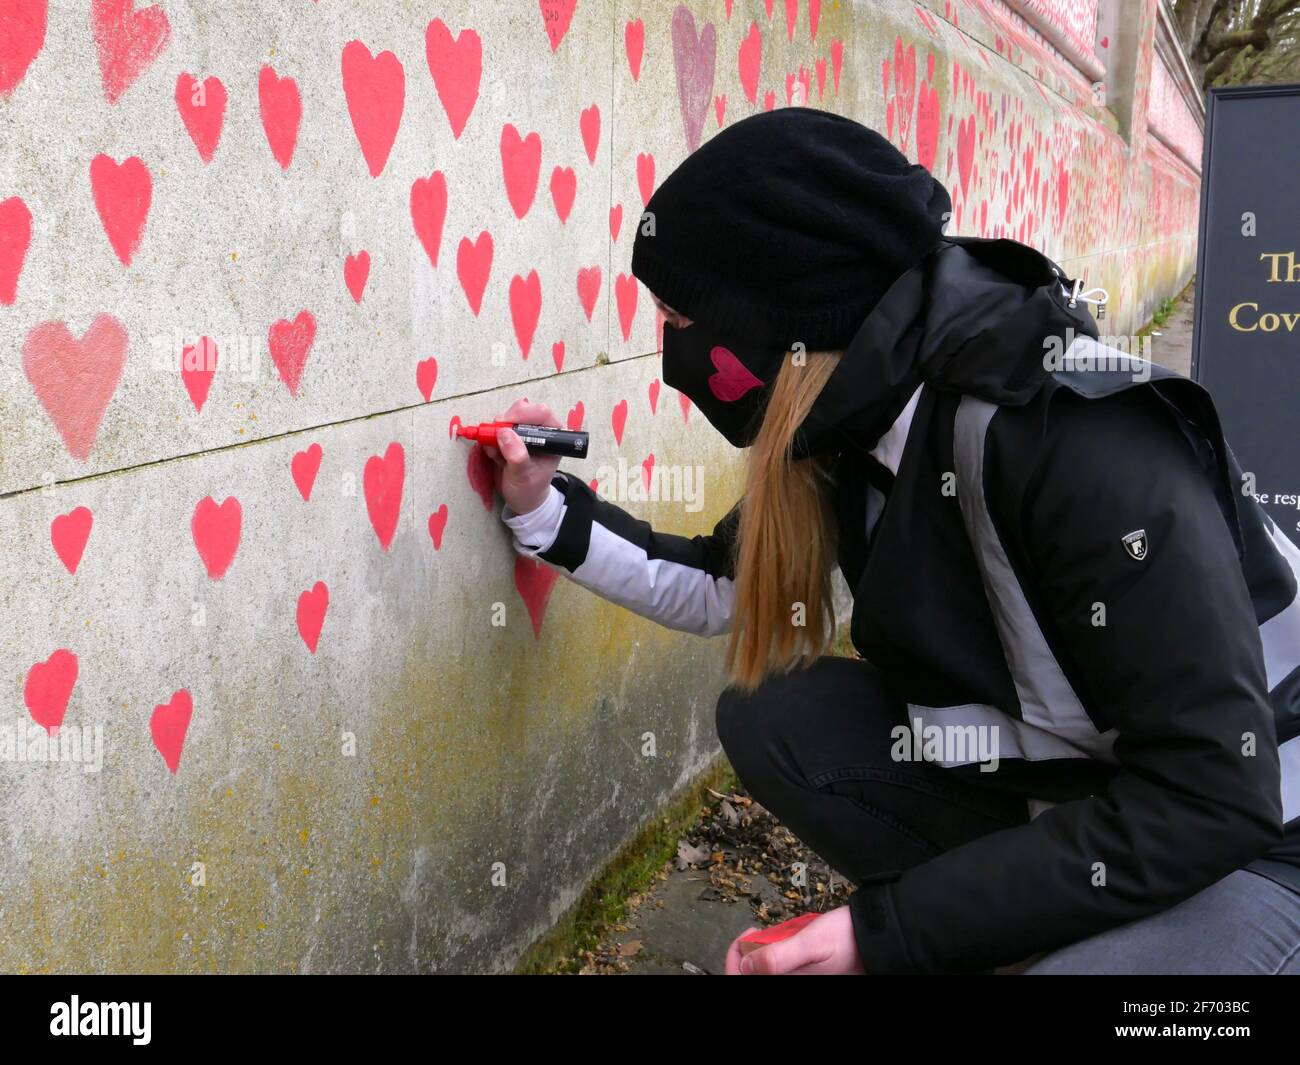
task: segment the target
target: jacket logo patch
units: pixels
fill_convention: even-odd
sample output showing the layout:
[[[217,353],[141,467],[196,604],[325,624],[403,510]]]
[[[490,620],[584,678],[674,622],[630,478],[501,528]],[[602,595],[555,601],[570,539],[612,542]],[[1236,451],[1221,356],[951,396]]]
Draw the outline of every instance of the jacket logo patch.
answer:
[[[1142,561],[1147,557],[1149,547],[1146,534],[1144,529],[1139,529],[1122,536],[1122,543],[1129,556],[1135,560]]]

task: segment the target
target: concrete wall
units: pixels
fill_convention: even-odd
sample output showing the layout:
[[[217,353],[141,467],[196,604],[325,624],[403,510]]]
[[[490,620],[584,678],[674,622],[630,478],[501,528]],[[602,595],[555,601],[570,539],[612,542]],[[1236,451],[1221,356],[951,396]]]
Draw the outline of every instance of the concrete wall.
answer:
[[[285,0],[278,4],[0,0],[0,970],[325,971],[503,970],[556,919],[600,863],[718,752],[711,724],[723,645],[659,630],[514,557],[473,453],[447,438],[451,421],[489,418],[526,393],[592,430],[592,460],[573,466],[621,498],[646,475],[702,467],[702,499],[625,503],[665,531],[704,532],[736,497],[736,456],[659,378],[657,316],[627,271],[632,233],[646,196],[701,138],[758,108],[804,101],[876,124],[953,188],[961,233],[1006,233],[1036,244],[1115,293],[1114,319],[1131,327],[1188,276],[1194,251],[1196,176],[1190,167],[1087,101],[1085,80],[1017,11],[982,3],[546,0],[493,4]],[[1153,33],[1155,4],[1141,0],[1140,34]],[[1138,106],[1150,77],[1133,65]]]

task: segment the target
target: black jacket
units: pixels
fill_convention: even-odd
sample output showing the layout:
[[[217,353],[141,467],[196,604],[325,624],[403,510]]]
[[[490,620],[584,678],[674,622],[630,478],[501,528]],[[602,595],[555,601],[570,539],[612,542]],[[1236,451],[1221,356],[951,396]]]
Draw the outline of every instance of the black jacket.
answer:
[[[976,971],[1006,964],[1166,908],[1246,865],[1300,891],[1300,553],[1247,494],[1207,393],[1192,381],[1100,344],[1090,316],[1068,307],[1058,266],[1011,240],[953,239],[884,298],[853,342],[891,347],[901,322],[918,322],[917,358],[927,366],[895,475],[882,481],[869,439],[855,439],[850,418],[835,471],[841,531],[840,567],[854,595],[853,642],[861,654],[887,673],[914,720],[996,727],[1002,752],[999,772],[981,774],[971,758],[945,767],[978,783],[1024,795],[1034,816],[1025,825],[981,838],[908,870],[886,872],[861,885],[850,901],[860,949],[870,972]],[[558,474],[551,503],[528,516],[506,515],[518,549],[562,568],[577,582],[664,624],[708,635],[729,629],[735,509],[706,537],[659,535],[567,474]]]

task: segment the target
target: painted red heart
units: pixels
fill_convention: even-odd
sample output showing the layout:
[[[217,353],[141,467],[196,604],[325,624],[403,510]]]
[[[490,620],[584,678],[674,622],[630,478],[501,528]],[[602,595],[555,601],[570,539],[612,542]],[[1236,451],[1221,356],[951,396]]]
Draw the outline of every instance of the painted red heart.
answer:
[[[517,218],[523,219],[534,201],[540,170],[542,143],[539,133],[531,132],[523,139],[514,125],[507,123],[502,130],[500,141],[500,150],[503,178],[509,202]]]
[[[7,97],[24,77],[30,65],[42,49],[46,35],[48,0],[0,0],[0,97]]]
[[[689,418],[689,414],[691,407],[691,401],[687,395],[679,392],[678,397],[679,404],[682,414],[684,423],[688,422]]]
[[[757,92],[760,73],[762,44],[762,39],[757,22],[752,22],[748,32],[741,43],[738,56],[739,74],[742,87],[749,102],[753,104],[757,102]]]
[[[351,40],[343,49],[341,63],[343,87],[353,128],[371,176],[376,178],[383,171],[399,130],[404,106],[404,69],[393,52],[385,51],[373,56],[365,44],[358,40]]]
[[[579,269],[577,275],[577,288],[581,304],[588,321],[592,320],[594,310],[600,291],[602,279],[602,272],[599,264]]]
[[[274,158],[285,171],[289,168],[294,154],[302,113],[301,99],[296,81],[289,77],[280,78],[269,65],[264,65],[259,72],[259,102],[261,118],[266,138]]]
[[[69,453],[83,463],[92,451],[101,420],[119,382],[126,362],[128,338],[125,328],[111,315],[100,313],[80,340],[74,338],[63,322],[47,322],[33,328],[23,344],[23,368],[39,400],[59,432]]]
[[[291,475],[302,498],[305,502],[309,501],[323,457],[323,449],[319,443],[314,442],[307,448],[295,453],[291,460]]]
[[[657,413],[657,403],[659,398],[661,385],[659,378],[653,379],[648,388],[649,401],[652,414]]]
[[[129,266],[141,240],[152,197],[152,179],[149,171],[138,157],[131,157],[119,164],[107,155],[99,154],[90,163],[90,178],[94,201],[105,232],[116,255],[123,264]]]
[[[220,580],[228,570],[237,552],[241,536],[242,522],[242,508],[237,498],[232,495],[218,505],[210,495],[198,502],[192,517],[191,530],[196,549],[211,579]]]
[[[115,103],[164,50],[170,38],[170,23],[159,4],[134,12],[134,0],[92,0],[90,16],[91,28],[96,45],[104,93],[110,103]]]
[[[183,347],[180,370],[182,381],[190,397],[196,412],[200,412],[207,399],[218,364],[218,351],[216,343],[208,337],[200,337],[196,343]]]
[[[472,490],[478,495],[486,510],[490,512],[493,508],[497,470],[482,446],[476,443],[470,450],[466,467],[467,478]]]
[[[373,528],[383,550],[387,552],[395,535],[400,514],[405,472],[405,452],[400,443],[391,442],[383,456],[371,456],[366,462],[363,479],[367,511]]]
[[[723,126],[726,106],[726,94],[719,94],[714,100],[715,117],[717,126],[720,128]]]
[[[514,578],[516,587],[525,604],[534,631],[535,639],[540,638],[540,634],[550,596],[558,577],[557,571],[550,567],[533,559],[517,555],[515,561]]]
[[[623,213],[623,208],[621,203],[610,208],[609,215],[609,228],[612,241],[616,242],[620,232]]]
[[[462,238],[457,248],[457,275],[471,310],[475,317],[479,315],[485,290],[489,279],[494,253],[494,242],[489,232],[483,230],[473,243],[466,237]]]
[[[553,53],[557,51],[569,28],[576,6],[577,0],[539,0],[544,25]]]
[[[619,274],[616,278],[615,287],[616,301],[621,331],[624,342],[629,340],[630,334],[638,303],[638,287],[636,277],[630,274]]]
[[[556,166],[553,170],[550,183],[550,191],[556,212],[562,224],[566,223],[572,208],[576,194],[576,173],[572,168]]]
[[[712,23],[705,23],[697,32],[695,18],[685,4],[676,6],[671,21],[671,35],[679,105],[688,153],[698,148],[714,84],[716,57],[716,32]]]
[[[710,358],[716,372],[708,378],[709,390],[722,402],[736,402],[753,389],[763,387],[764,382],[757,378],[730,350],[716,345],[710,352]]]
[[[183,123],[203,163],[208,165],[212,160],[221,136],[227,99],[227,94],[223,84],[217,76],[209,76],[200,84],[190,73],[182,73],[177,80],[175,90],[175,101]]]
[[[774,109],[776,100],[776,94],[774,90],[771,90],[766,92],[764,96],[763,107],[764,111],[771,111]]]
[[[192,719],[193,707],[191,695],[185,688],[175,692],[168,703],[156,705],[150,718],[150,730],[154,744],[171,773],[175,774],[178,769],[188,728]]]
[[[346,257],[344,265],[344,273],[345,285],[357,305],[361,302],[368,279],[371,263],[370,255],[366,249]]]
[[[509,301],[515,334],[523,359],[528,358],[540,314],[542,298],[540,279],[535,269],[530,271],[526,278],[517,275],[512,278],[509,288]]]
[[[426,59],[438,96],[447,115],[455,139],[459,138],[477,101],[482,73],[482,44],[478,33],[471,29],[463,29],[453,41],[449,28],[439,19],[433,19],[426,28]]]
[[[915,46],[910,44],[904,51],[901,36],[895,40],[894,61],[894,79],[900,146],[902,152],[907,153],[914,110],[916,65]]]
[[[435,386],[438,374],[438,366],[436,358],[430,357],[417,363],[416,372],[417,387],[427,403],[431,400],[432,393]]]
[[[600,138],[601,117],[598,105],[594,103],[580,112],[580,130],[585,149],[590,163],[594,165]]]
[[[50,535],[52,544],[57,555],[71,574],[75,574],[83,555],[93,524],[93,513],[85,506],[79,506],[68,513],[56,516],[51,523]]]
[[[79,667],[76,655],[65,649],[57,649],[43,662],[36,663],[29,669],[24,686],[24,702],[34,722],[53,736],[61,726],[67,710],[69,700],[77,679]]]
[[[435,550],[440,550],[443,536],[448,520],[448,505],[443,502],[430,516],[428,520],[428,531],[434,545]]]
[[[638,81],[640,73],[644,47],[644,37],[645,33],[643,20],[637,18],[627,22],[625,26],[624,39],[626,56],[629,68],[633,81]]]
[[[962,190],[963,200],[967,196],[972,172],[975,143],[975,116],[971,115],[966,118],[959,120],[957,131],[957,154],[959,177]]]
[[[843,42],[837,39],[832,41],[830,47],[833,76],[833,80],[835,92],[838,94],[840,86],[840,81],[843,57]]]
[[[937,87],[932,86],[926,81],[922,81],[920,88],[917,115],[917,143],[918,163],[932,171],[937,153],[940,119],[940,100]]]
[[[821,0],[808,0],[809,18],[810,40],[815,42],[817,36],[819,25],[821,5]]]
[[[552,354],[553,360],[557,373],[562,371],[564,362],[565,352],[565,344],[563,340],[555,342],[552,346]]]
[[[291,395],[296,397],[306,362],[315,337],[316,323],[313,314],[303,309],[292,322],[285,319],[277,320],[270,328],[268,334],[268,346],[270,355]]]
[[[0,305],[12,305],[16,299],[18,281],[31,239],[31,214],[24,201],[16,196],[0,202]]]
[[[412,185],[410,195],[410,212],[414,229],[433,267],[437,267],[441,240],[447,209],[447,187],[445,177],[441,172],[435,170],[429,177],[416,179]]]
[[[616,444],[621,445],[629,410],[627,401],[625,399],[617,402],[613,408],[611,418],[612,429],[616,440]]]
[[[797,16],[798,0],[785,0],[785,10],[788,41],[792,43],[794,39],[794,33]]]
[[[825,58],[819,58],[814,62],[818,84],[818,97],[819,101],[824,98],[825,84],[827,66]]]
[[[585,416],[585,408],[583,403],[579,401],[569,410],[566,420],[567,428],[571,431],[575,431],[580,430]]]
[[[296,614],[296,621],[299,634],[310,653],[315,655],[329,603],[329,593],[327,585],[322,581],[317,581],[311,589],[303,591],[298,598]]]
[[[637,153],[636,166],[638,186],[643,205],[647,205],[654,189],[655,171],[655,163],[654,156],[649,153]]]
[[[642,470],[643,482],[647,491],[649,491],[653,475],[653,471],[655,460],[654,454],[650,453],[646,459],[642,462]]]

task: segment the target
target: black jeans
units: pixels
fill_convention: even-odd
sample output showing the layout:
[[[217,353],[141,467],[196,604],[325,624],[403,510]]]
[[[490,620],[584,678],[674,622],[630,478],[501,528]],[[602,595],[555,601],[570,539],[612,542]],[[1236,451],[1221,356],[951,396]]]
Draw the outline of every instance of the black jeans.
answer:
[[[891,757],[892,728],[906,724],[906,705],[891,692],[879,670],[860,660],[825,657],[806,670],[770,679],[749,696],[729,687],[717,703],[717,730],[724,749],[748,791],[836,870],[855,883],[881,872],[906,869],[983,835],[1028,822],[1027,800],[984,790],[929,762],[900,762]],[[1300,973],[1300,894],[1247,870],[1239,870],[1172,908],[1049,953],[1028,970],[1032,973]]]

